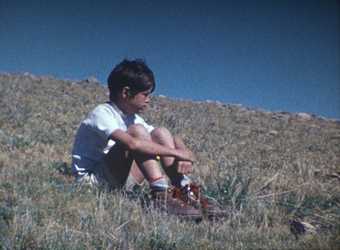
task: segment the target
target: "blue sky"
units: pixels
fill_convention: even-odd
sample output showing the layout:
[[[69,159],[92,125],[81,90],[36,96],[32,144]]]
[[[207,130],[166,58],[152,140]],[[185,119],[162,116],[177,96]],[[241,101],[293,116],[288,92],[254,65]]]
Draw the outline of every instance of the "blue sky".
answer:
[[[340,118],[340,1],[332,0],[319,1],[311,0],[275,0],[207,1],[64,1],[36,1],[0,0],[0,72],[30,72],[37,75],[50,75],[65,79],[83,79],[93,75],[104,83],[112,67],[124,58],[144,58],[155,74],[157,83],[156,93],[177,98],[196,100],[216,100],[226,103],[236,103],[253,108],[260,108],[273,111],[305,112],[332,118]]]

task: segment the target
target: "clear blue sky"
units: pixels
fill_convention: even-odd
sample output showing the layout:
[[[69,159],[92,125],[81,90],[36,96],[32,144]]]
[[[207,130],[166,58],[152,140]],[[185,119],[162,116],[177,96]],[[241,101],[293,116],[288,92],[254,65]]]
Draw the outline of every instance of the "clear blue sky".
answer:
[[[94,76],[104,83],[112,67],[124,58],[144,58],[155,73],[157,84],[156,93],[171,97],[195,100],[216,100],[226,103],[238,103],[251,108],[261,108],[273,111],[306,112],[332,118],[340,118],[340,0],[316,0],[202,1],[87,1],[36,1],[0,0],[0,72],[30,72],[37,75],[52,75],[59,78],[78,79]]]

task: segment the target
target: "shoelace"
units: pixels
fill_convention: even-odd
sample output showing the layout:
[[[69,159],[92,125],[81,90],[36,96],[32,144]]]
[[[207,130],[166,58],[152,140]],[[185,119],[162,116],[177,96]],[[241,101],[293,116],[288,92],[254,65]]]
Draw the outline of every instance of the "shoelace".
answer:
[[[209,200],[205,197],[201,195],[201,193],[200,186],[196,185],[191,183],[191,184],[185,186],[184,189],[186,193],[188,199],[190,199],[196,202],[200,202],[201,206],[204,208],[208,207],[209,205]]]

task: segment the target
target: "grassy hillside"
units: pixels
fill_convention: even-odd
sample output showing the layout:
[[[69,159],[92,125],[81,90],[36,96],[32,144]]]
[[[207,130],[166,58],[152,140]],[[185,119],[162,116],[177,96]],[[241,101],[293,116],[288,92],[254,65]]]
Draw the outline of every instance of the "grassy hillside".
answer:
[[[75,132],[81,120],[97,104],[107,101],[106,88],[90,81],[73,82],[29,75],[16,75],[2,74],[0,78],[0,249],[108,249],[332,249],[340,249],[340,122],[309,115],[255,110],[236,105],[206,102],[194,102],[169,99],[165,97],[154,97],[151,109],[143,116],[151,123],[157,126],[166,126],[174,133],[182,135],[189,146],[197,154],[198,162],[195,167],[193,178],[203,185],[206,193],[217,198],[229,211],[229,217],[217,223],[206,221],[197,224],[180,221],[176,218],[169,218],[154,212],[145,213],[141,207],[138,198],[130,199],[119,193],[102,193],[74,185],[70,170],[70,153]]]

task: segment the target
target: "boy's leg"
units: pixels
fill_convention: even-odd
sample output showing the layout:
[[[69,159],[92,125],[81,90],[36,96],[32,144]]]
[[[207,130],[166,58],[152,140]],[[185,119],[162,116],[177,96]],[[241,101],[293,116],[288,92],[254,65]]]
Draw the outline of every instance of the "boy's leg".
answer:
[[[127,159],[133,159],[134,161],[126,160],[124,164],[114,164],[112,161],[111,169],[113,174],[119,173],[118,179],[119,179],[123,185],[129,173],[136,181],[142,181],[144,176],[149,182],[152,192],[152,196],[154,201],[153,206],[170,214],[181,216],[185,218],[197,219],[201,219],[202,216],[200,210],[186,203],[181,199],[175,196],[174,190],[169,188],[166,180],[163,175],[158,163],[154,156],[149,156],[135,152],[132,153],[125,150],[125,154],[120,154]],[[151,136],[142,125],[133,125],[129,127],[128,132],[131,136],[145,140],[151,140]],[[127,153],[129,157],[125,157]]]
[[[128,177],[125,183],[124,189],[127,191],[133,191],[135,186],[142,186],[142,183],[143,185],[145,179],[136,162],[134,161],[133,161]]]
[[[125,184],[127,179],[130,174],[136,183],[137,184],[143,182],[144,177],[151,183],[156,180],[161,179],[163,176],[161,171],[155,158],[148,156],[136,153],[130,152],[122,145],[118,143],[113,146],[105,158],[105,163],[106,167],[103,174],[105,178],[112,186],[117,187],[121,187]],[[143,126],[139,125],[131,125],[127,131],[131,136],[145,140],[151,140],[151,136],[147,132]]]
[[[142,180],[142,176],[144,176],[147,180],[150,183],[163,177],[163,175],[155,157],[153,156],[149,156],[147,155],[134,152],[133,157],[138,166],[138,169],[135,167],[131,169],[131,173],[133,177],[139,180]],[[150,141],[152,140],[151,136],[147,131],[142,125],[133,125],[128,128],[128,132],[131,136],[144,140]]]
[[[226,215],[226,211],[222,209],[216,200],[212,199],[201,194],[200,187],[193,183],[191,181],[187,176],[182,174],[177,171],[175,158],[171,157],[162,157],[162,162],[165,171],[169,177],[173,185],[181,189],[181,199],[189,204],[191,204],[196,207],[201,207],[204,213],[210,218],[214,218],[223,217]],[[154,141],[160,144],[170,147],[180,149],[187,149],[182,140],[172,136],[168,130],[164,128],[157,128],[152,133],[152,137]]]
[[[150,184],[151,192],[153,200],[153,204],[154,208],[159,209],[168,213],[171,214],[190,219],[199,220],[203,217],[201,211],[188,203],[182,200],[179,194],[175,189],[169,187],[166,180],[163,175],[160,167],[157,161],[155,156],[147,156],[142,154],[134,153],[133,156],[139,167],[139,168],[146,178]],[[143,126],[133,126],[128,129],[129,134],[135,137],[140,138],[144,140],[152,140],[152,137]],[[174,161],[170,162],[168,157],[167,162],[169,164],[174,164]]]
[[[143,174],[139,168],[136,162],[134,160],[129,174],[129,178],[131,175],[132,177],[133,178],[135,183],[138,184],[142,184],[145,179],[145,178]]]
[[[157,128],[152,131],[151,135],[153,140],[154,141],[160,144],[171,148],[186,149],[185,145],[182,141],[178,139],[173,137],[169,130],[165,128]],[[161,159],[163,168],[165,172],[171,181],[174,186],[176,186],[180,187],[181,185],[181,181],[185,180],[188,182],[190,182],[189,178],[182,174],[177,171],[175,158],[173,157],[162,157]],[[184,185],[189,183],[183,183]]]

